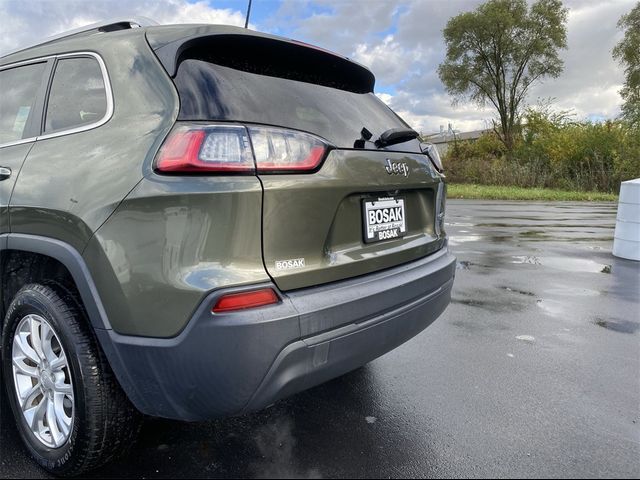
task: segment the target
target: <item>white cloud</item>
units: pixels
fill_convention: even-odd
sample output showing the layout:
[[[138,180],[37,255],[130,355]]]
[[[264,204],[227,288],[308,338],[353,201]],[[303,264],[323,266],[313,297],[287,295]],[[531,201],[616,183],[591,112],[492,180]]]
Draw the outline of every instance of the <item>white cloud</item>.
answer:
[[[270,18],[261,20],[260,26],[274,33],[310,42],[350,57],[370,67],[377,78],[377,85],[387,87],[380,97],[417,129],[430,132],[452,123],[459,130],[482,128],[495,114],[489,109],[483,109],[469,103],[452,106],[437,75],[437,68],[444,58],[442,31],[449,18],[461,12],[475,8],[480,0],[356,0],[284,0]],[[566,68],[559,78],[546,80],[533,88],[528,100],[535,104],[538,98],[555,98],[557,108],[574,111],[578,117],[612,118],[618,114],[621,101],[618,92],[622,82],[622,70],[612,59],[611,50],[621,36],[615,25],[619,17],[630,10],[637,0],[565,0],[570,12],[568,23],[568,49],[562,53]],[[186,0],[100,0],[91,2],[75,0],[0,0],[0,51],[7,51],[46,36],[107,18],[145,15],[162,23],[214,23],[244,25],[244,4],[239,4],[240,10],[214,8],[206,1],[190,2]]]
[[[451,122],[455,128],[462,130],[484,128],[495,115],[492,110],[469,103],[452,106],[437,75],[437,68],[444,58],[445,49],[441,33],[449,18],[461,12],[474,9],[481,0],[400,0],[370,1],[364,9],[361,1],[333,0],[322,0],[322,4],[331,8],[333,12],[295,19],[291,25],[295,36],[351,57],[371,68],[377,78],[377,85],[394,86],[395,95],[381,97],[415,128],[427,131],[435,131]],[[533,88],[528,99],[529,103],[534,104],[541,98],[555,98],[557,108],[573,110],[579,118],[594,117],[612,118],[618,114],[621,100],[618,94],[622,81],[622,72],[611,56],[611,50],[621,34],[616,28],[616,22],[621,15],[631,10],[636,0],[603,1],[599,0],[567,0],[566,4],[570,11],[568,22],[568,50],[561,52],[565,62],[565,70],[558,79],[547,79]],[[287,0],[289,19],[293,14],[296,0]]]
[[[385,93],[376,93],[376,96],[382,100],[386,105],[390,105],[391,101],[392,101],[393,97],[391,94]]]
[[[361,43],[356,45],[354,51],[351,55],[353,59],[369,67],[384,84],[387,85],[398,83],[406,79],[409,73],[413,68],[415,62],[419,62],[421,57],[421,50],[413,48],[406,49],[395,39],[393,35],[388,35],[383,38],[381,42],[374,44]]]
[[[455,106],[451,105],[450,98],[443,92],[421,97],[406,91],[400,91],[395,95],[387,95],[384,101],[417,131],[427,134],[439,131],[442,126],[446,130],[450,124],[455,130],[467,131],[491,127],[492,110],[488,108],[481,108],[471,103],[461,103]]]
[[[550,79],[532,89],[529,101],[533,102],[538,98],[554,98],[558,109],[573,110],[579,118],[594,117],[612,118],[619,114],[621,101],[618,92],[622,86],[623,78],[622,68],[612,59],[612,49],[621,36],[621,32],[616,28],[616,24],[621,15],[630,11],[633,6],[633,1],[620,1],[616,2],[578,2],[574,5],[569,5],[570,9],[568,21],[568,49],[561,53],[565,63],[564,73],[557,79]]]
[[[344,55],[349,56],[353,53],[357,44],[374,41],[373,34],[390,28],[401,2],[396,0],[283,0],[280,6],[271,18],[264,22],[264,27],[276,34],[284,34],[289,37],[313,40],[323,47]],[[322,8],[319,10],[311,8],[312,13],[305,17],[300,16],[300,12],[308,11],[309,7],[314,5]]]
[[[142,16],[150,18],[161,24],[184,23],[211,23],[244,26],[245,13],[236,10],[212,8],[205,0],[192,3],[185,0],[145,0],[141,1],[121,0],[84,1],[72,0],[57,1],[47,0],[0,0],[0,16],[2,20],[0,28],[0,52],[6,52],[65,31],[108,19],[126,19]]]

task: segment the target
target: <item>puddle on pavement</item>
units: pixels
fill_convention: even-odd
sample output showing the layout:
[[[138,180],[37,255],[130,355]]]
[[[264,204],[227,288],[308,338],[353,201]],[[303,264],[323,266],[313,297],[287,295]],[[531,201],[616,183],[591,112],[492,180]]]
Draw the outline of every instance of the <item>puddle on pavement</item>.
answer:
[[[521,295],[530,296],[536,296],[536,294],[532,292],[527,291],[514,288],[506,286],[502,286],[498,288],[500,288],[509,292],[516,293]]]
[[[461,271],[467,271],[472,270],[476,272],[482,274],[487,274],[489,270],[494,268],[498,265],[489,265],[485,263],[477,263],[467,260],[459,260],[456,264],[456,270]]]
[[[513,261],[512,259],[511,263],[518,264],[524,264],[541,265],[541,262],[539,258],[535,256],[512,256]]]
[[[472,234],[470,235],[455,235],[450,237],[449,240],[450,245],[458,245],[462,243],[480,241],[486,238],[481,235]]]
[[[547,240],[551,238],[552,238],[549,234],[541,231],[537,231],[531,230],[530,231],[526,231],[518,233],[519,236],[524,238],[526,239]]]
[[[520,335],[515,337],[517,340],[528,343],[535,343],[535,337],[528,335]]]
[[[615,319],[608,319],[596,318],[594,322],[596,325],[616,332],[623,333],[634,333],[640,329],[640,323],[632,321],[627,320]]]
[[[467,227],[472,227],[476,225],[472,223],[456,222],[445,222],[445,226]]]
[[[527,264],[547,266],[553,268],[573,272],[600,273],[610,274],[612,270],[611,265],[601,264],[592,260],[578,258],[556,257],[521,256],[512,256],[511,263],[518,264]]]
[[[469,270],[472,263],[469,261],[458,261],[456,264],[456,270]]]
[[[495,290],[485,289],[474,289],[462,292],[462,297],[455,295],[451,298],[451,303],[461,305],[468,307],[472,307],[498,313],[508,312],[521,311],[528,307],[532,303],[528,300],[514,296],[501,298],[495,295]]]
[[[486,302],[482,301],[483,300],[467,299],[460,299],[454,298],[450,301],[455,304],[461,304],[463,305],[482,308],[486,306]]]
[[[595,290],[584,288],[578,287],[574,287],[562,285],[556,285],[544,291],[545,294],[549,294],[561,296],[596,296],[601,295],[601,292]]]
[[[540,308],[547,314],[553,317],[566,317],[567,310],[571,306],[559,301],[555,300],[541,299],[536,300],[536,305]]]

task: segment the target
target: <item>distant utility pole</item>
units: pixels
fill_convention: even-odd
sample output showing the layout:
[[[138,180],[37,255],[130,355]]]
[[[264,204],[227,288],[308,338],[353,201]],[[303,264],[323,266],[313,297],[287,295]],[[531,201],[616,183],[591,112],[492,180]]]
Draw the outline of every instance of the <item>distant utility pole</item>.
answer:
[[[452,134],[453,135],[454,143],[454,152],[457,152],[457,139],[455,131],[455,130],[450,122],[448,125],[448,133]]]
[[[244,28],[247,29],[248,27],[250,16],[251,8],[252,4],[252,0],[249,0],[248,3],[248,7],[246,17],[245,24]]]

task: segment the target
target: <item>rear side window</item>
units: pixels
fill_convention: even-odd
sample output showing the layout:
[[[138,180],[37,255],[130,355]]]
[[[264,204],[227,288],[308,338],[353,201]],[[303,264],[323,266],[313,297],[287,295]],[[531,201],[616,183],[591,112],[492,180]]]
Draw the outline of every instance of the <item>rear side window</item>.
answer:
[[[0,144],[16,141],[25,138],[27,122],[35,106],[36,98],[47,64],[43,62],[0,71]]]
[[[45,134],[86,126],[100,121],[105,115],[107,111],[107,97],[105,84],[100,66],[95,58],[89,57],[60,58],[56,65],[48,101],[45,120]]]

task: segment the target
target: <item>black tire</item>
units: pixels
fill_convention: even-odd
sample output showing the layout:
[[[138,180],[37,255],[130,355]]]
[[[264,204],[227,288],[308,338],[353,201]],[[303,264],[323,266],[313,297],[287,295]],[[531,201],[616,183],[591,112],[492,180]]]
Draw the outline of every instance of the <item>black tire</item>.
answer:
[[[72,293],[58,283],[28,284],[18,292],[9,307],[2,326],[2,375],[5,381],[8,397],[20,435],[29,452],[39,465],[56,476],[74,476],[103,465],[126,451],[136,439],[140,425],[141,416],[130,403],[118,384],[101,350],[78,301]],[[15,331],[21,319],[30,314],[36,314],[46,319],[56,333],[67,356],[73,387],[75,401],[72,430],[65,444],[55,449],[46,447],[30,430],[18,404],[12,369],[12,348]]]

